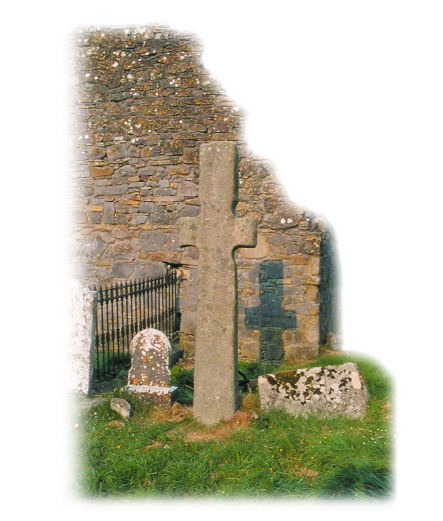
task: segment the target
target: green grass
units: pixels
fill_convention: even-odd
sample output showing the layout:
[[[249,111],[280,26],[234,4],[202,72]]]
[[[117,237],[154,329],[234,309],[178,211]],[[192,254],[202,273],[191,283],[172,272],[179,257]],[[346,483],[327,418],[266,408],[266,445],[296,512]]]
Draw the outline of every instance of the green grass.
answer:
[[[371,398],[367,412],[363,419],[302,417],[295,418],[282,411],[260,411],[254,387],[244,400],[246,414],[255,416],[247,425],[223,431],[223,425],[213,428],[203,427],[191,415],[183,418],[170,415],[164,418],[154,415],[151,407],[119,389],[108,395],[106,401],[80,416],[75,429],[77,458],[76,485],[80,495],[92,497],[235,497],[355,498],[385,498],[392,490],[392,439],[388,405],[392,391],[389,376],[373,361],[346,354],[323,358],[303,366],[336,364],[356,360],[366,378]],[[176,366],[172,372],[174,384],[180,386],[179,400],[185,407],[192,403],[193,372]],[[112,396],[121,396],[131,402],[135,412],[125,423],[108,407]],[[240,362],[240,370],[252,379],[266,371],[291,368],[287,363],[277,366],[264,366],[258,362]],[[218,433],[214,440],[210,436],[204,441],[190,441],[189,433]]]
[[[105,349],[100,349],[99,354],[94,348],[94,358],[93,362],[94,366],[94,375],[99,375],[98,380],[104,380],[113,378],[129,368],[131,362],[129,353],[122,350],[121,352],[111,349],[109,351]]]

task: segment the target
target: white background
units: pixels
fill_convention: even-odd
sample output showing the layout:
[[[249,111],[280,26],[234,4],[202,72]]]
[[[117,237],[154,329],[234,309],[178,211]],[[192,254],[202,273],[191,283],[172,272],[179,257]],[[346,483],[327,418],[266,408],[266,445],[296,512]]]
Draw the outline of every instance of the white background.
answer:
[[[342,275],[342,321],[345,349],[373,356],[392,373],[396,387],[396,497],[392,501],[365,505],[273,502],[258,505],[236,502],[217,505],[221,515],[258,516],[279,509],[295,516],[324,514],[334,520],[354,511],[361,518],[391,519],[393,515],[436,513],[441,486],[441,317],[441,198],[443,101],[442,52],[443,48],[441,3],[422,1],[366,1],[220,2],[176,1],[86,2],[82,0],[68,4],[45,1],[10,6],[1,31],[3,68],[2,124],[2,246],[3,299],[6,309],[3,340],[4,420],[7,496],[16,510],[37,510],[48,518],[95,518],[101,514],[112,520],[134,514],[151,515],[152,505],[84,503],[68,494],[70,428],[63,391],[65,378],[64,353],[67,323],[66,310],[67,174],[70,154],[68,92],[70,31],[81,25],[119,26],[161,23],[181,31],[192,32],[204,43],[204,63],[234,101],[247,112],[247,143],[256,155],[273,161],[278,175],[294,201],[327,218],[335,230]],[[155,515],[193,517],[210,515],[212,503],[157,504]]]

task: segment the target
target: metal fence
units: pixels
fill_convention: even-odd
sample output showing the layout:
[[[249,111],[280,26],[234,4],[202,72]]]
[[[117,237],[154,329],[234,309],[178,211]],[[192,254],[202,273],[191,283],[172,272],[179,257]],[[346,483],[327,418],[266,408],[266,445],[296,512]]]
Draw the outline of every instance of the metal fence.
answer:
[[[178,307],[177,303],[178,295],[178,277],[175,269],[169,269],[165,276],[135,281],[128,281],[109,286],[91,285],[90,289],[97,292],[97,308],[95,329],[94,378],[99,379],[109,376],[114,376],[122,366],[130,362],[129,346],[133,337],[140,331],[147,328],[154,328],[163,331],[171,341],[175,340],[179,333]]]

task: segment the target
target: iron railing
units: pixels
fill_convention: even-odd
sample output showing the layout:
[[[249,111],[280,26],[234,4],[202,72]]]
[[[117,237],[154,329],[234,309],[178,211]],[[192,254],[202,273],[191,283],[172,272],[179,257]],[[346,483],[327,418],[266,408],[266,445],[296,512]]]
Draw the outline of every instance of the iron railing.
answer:
[[[133,337],[140,331],[147,328],[155,328],[165,333],[171,341],[175,340],[179,333],[178,306],[178,277],[175,269],[169,269],[166,275],[154,278],[117,283],[111,286],[94,284],[89,288],[97,293],[97,306],[95,330],[95,345],[93,373],[95,380],[116,375],[119,370],[130,362],[129,346]]]

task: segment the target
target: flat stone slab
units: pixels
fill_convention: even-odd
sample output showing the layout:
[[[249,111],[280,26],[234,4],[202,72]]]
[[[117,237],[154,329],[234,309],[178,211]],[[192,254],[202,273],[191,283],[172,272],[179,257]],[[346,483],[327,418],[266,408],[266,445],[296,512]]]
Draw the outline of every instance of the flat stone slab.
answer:
[[[357,365],[351,362],[340,365],[334,365],[302,369],[271,374],[266,374],[258,378],[258,386],[261,406],[263,409],[280,408],[295,416],[313,414],[321,416],[332,416],[345,415],[351,417],[361,417],[365,413],[369,399],[369,395],[365,381],[361,372]]]
[[[173,386],[168,387],[150,386],[139,386],[129,385],[125,388],[130,392],[137,395],[143,400],[147,400],[155,406],[158,407],[170,407],[176,395],[177,387]]]

